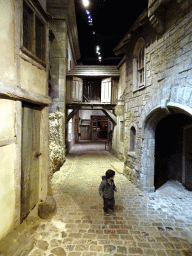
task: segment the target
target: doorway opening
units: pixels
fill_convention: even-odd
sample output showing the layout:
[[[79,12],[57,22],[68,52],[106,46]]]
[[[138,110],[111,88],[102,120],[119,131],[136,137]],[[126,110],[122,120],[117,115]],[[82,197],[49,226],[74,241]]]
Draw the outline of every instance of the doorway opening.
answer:
[[[101,102],[101,79],[99,78],[84,78],[83,81],[83,102],[88,102],[92,101]]]
[[[158,189],[168,181],[170,180],[174,180],[184,184],[188,188],[192,187],[192,167],[192,151],[190,146],[189,148],[189,140],[192,144],[192,129],[189,128],[192,127],[192,118],[184,114],[173,114],[166,117],[160,121],[157,125],[155,133],[155,164],[154,183],[155,189]]]
[[[110,119],[110,118],[105,115],[102,110],[79,110],[77,114],[68,122],[67,137],[67,145],[68,153],[74,145],[80,143],[86,144],[86,143],[90,144],[99,143],[103,144],[105,149],[109,148],[109,144],[112,143],[110,136],[111,133],[113,129],[113,123]]]

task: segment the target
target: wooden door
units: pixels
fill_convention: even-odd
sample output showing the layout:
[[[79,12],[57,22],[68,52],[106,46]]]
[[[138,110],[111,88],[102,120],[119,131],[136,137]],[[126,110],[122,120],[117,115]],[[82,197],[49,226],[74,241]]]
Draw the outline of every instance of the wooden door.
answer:
[[[103,79],[101,83],[101,103],[111,103],[111,87],[112,79],[110,78],[106,78],[108,79]]]
[[[39,193],[39,167],[40,145],[40,131],[41,109],[36,106],[29,104],[23,103],[22,114],[23,114],[22,121],[22,160],[21,183],[21,222],[26,218],[29,213],[36,205],[38,201]]]
[[[82,79],[77,77],[73,77],[72,86],[72,102],[82,102],[83,92],[83,81]]]
[[[184,127],[184,142],[183,159],[183,166],[182,181],[183,183],[187,188],[192,189],[192,127],[191,125],[189,126]]]

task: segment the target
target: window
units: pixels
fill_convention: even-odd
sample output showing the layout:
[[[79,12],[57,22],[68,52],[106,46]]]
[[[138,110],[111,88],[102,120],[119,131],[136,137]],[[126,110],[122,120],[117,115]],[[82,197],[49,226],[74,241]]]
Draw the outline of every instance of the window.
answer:
[[[133,67],[133,79],[134,91],[142,88],[145,87],[145,43],[142,37],[137,41],[134,52]]]
[[[32,51],[32,33],[33,29],[32,31],[33,17],[33,13],[28,7],[26,4],[24,4],[23,9],[23,45],[27,50]]]
[[[36,55],[39,59],[44,60],[45,58],[45,49],[44,51],[45,45],[45,30],[43,22],[41,22],[41,20],[37,17],[36,16],[35,23],[35,41],[36,51]]]
[[[130,130],[130,151],[135,151],[136,145],[136,131],[135,127],[132,126]]]
[[[41,19],[37,13],[34,8],[25,2],[23,4],[23,31],[22,46],[23,44],[22,50],[28,55],[33,58],[34,57],[37,61],[37,58],[42,61],[44,62],[45,60],[45,44],[46,40],[45,39],[45,22]]]
[[[138,80],[137,78],[138,85],[139,87],[144,85],[144,46],[143,44],[139,52],[139,54],[137,60],[137,72]]]

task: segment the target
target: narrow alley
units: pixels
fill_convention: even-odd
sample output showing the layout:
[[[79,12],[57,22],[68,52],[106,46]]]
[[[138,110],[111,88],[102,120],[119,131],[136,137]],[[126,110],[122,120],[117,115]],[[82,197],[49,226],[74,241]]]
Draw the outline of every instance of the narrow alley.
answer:
[[[86,144],[80,143],[75,145],[67,156],[67,160],[60,170],[54,174],[52,181],[53,194],[57,204],[57,210],[52,219],[46,220],[42,220],[35,229],[35,245],[29,256],[54,256],[52,255],[62,256],[66,255],[73,256],[105,256],[109,255],[113,256],[134,255],[181,256],[192,255],[192,201],[191,192],[184,189],[180,183],[169,181],[154,193],[146,193],[142,192],[138,189],[121,174],[123,169],[123,163],[105,150],[105,144]],[[118,191],[115,195],[116,202],[114,214],[110,212],[110,216],[105,216],[103,212],[103,203],[101,198],[98,193],[98,188],[101,181],[101,176],[105,174],[106,170],[110,168],[116,170],[115,181]]]

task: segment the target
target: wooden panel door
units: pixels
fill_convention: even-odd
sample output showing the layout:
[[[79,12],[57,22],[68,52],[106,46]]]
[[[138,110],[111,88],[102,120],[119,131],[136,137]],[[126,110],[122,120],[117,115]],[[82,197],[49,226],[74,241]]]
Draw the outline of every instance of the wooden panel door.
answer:
[[[110,78],[106,78],[108,79],[103,79],[101,83],[101,103],[111,103],[111,87],[112,79]]]
[[[31,104],[25,104],[24,102],[22,111],[23,115],[22,120],[23,120],[22,125],[22,159],[21,182],[21,222],[26,218],[29,213],[36,205],[38,201],[39,193],[39,167],[40,145],[40,131],[41,109]]]
[[[186,126],[184,129],[184,142],[183,159],[183,167],[182,182],[187,188],[192,189],[192,126],[190,125],[191,126]]]
[[[83,92],[83,81],[82,79],[77,77],[73,77],[72,86],[72,102],[82,102]]]

